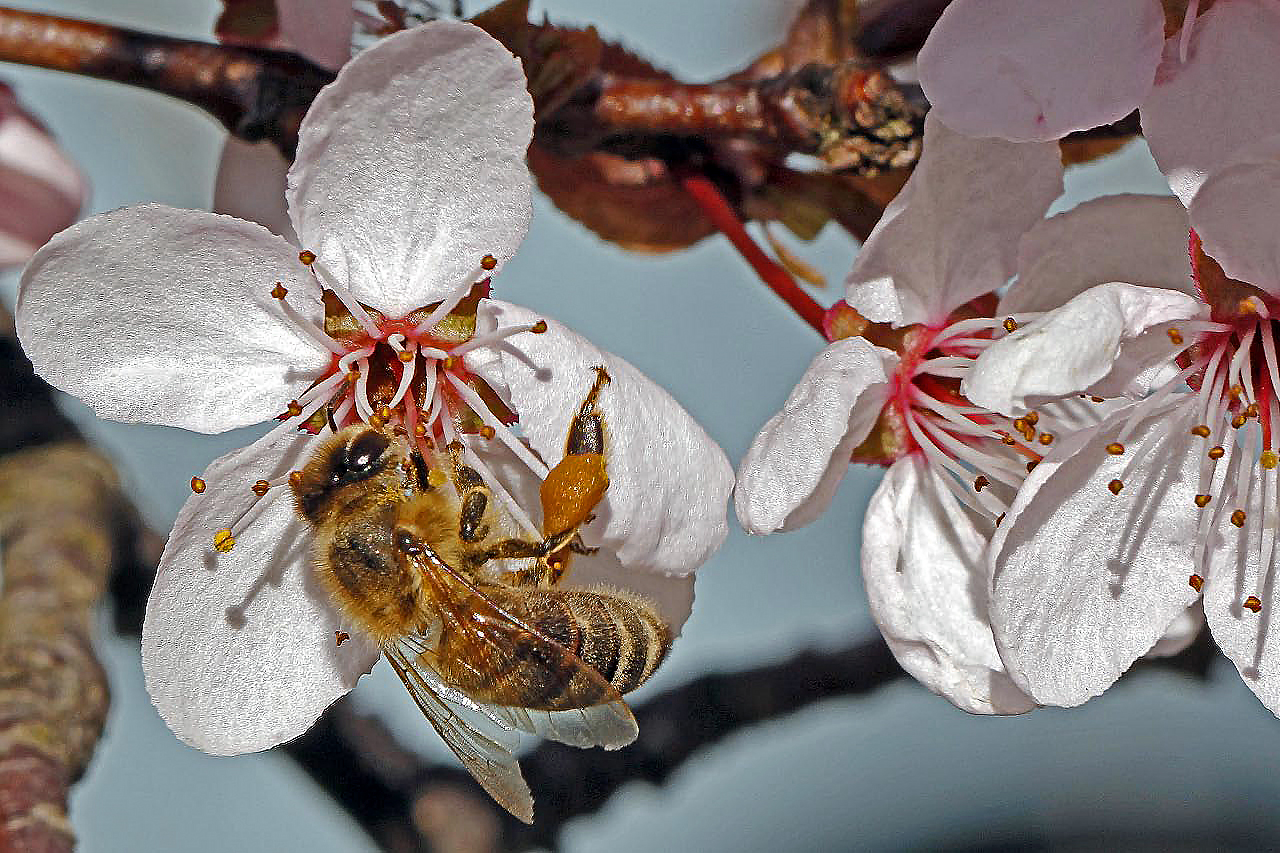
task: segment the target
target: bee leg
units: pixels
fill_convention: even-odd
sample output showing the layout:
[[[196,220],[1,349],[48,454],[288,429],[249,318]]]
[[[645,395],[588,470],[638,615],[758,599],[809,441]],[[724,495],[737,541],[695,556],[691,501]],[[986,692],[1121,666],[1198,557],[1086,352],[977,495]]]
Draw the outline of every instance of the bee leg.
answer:
[[[598,399],[602,389],[612,380],[604,366],[595,366],[596,379],[570,424],[563,458],[548,474],[539,491],[542,506],[545,555],[541,561],[548,582],[553,585],[559,582],[568,566],[570,553],[589,553],[576,534],[579,526],[594,518],[593,511],[603,497],[609,483],[605,462],[605,431],[603,415],[598,405]]]
[[[466,543],[476,543],[482,541],[489,533],[489,525],[484,523],[484,517],[489,504],[489,489],[480,476],[475,470],[461,461],[462,444],[456,441],[449,445],[453,473],[452,477],[455,488],[460,498],[459,531],[460,538]]]

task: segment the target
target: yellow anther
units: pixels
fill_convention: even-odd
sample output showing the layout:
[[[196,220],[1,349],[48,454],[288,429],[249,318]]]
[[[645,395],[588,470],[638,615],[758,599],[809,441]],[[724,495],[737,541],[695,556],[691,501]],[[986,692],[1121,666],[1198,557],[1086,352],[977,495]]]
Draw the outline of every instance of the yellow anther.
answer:
[[[1113,479],[1108,483],[1108,488],[1112,493],[1114,495],[1118,495],[1123,488],[1123,482],[1119,479]]]
[[[483,270],[487,271],[491,271],[496,268],[497,260],[492,254],[485,254],[481,260],[480,265]]]
[[[223,528],[215,533],[213,539],[213,543],[216,550],[222,553],[230,552],[235,544],[235,539],[228,528]]]
[[[1210,428],[1206,425],[1200,424],[1195,426],[1190,430],[1191,434],[1195,435],[1199,437],[1206,438],[1210,436],[1211,432]]]
[[[271,295],[278,300],[283,300],[289,291],[283,286],[282,282],[277,281],[271,292]]]
[[[1249,404],[1242,413],[1247,417],[1257,418],[1259,414],[1259,405],[1255,402]]]
[[[450,355],[443,360],[442,365],[445,370],[453,370],[457,365],[459,361],[457,357]]]
[[[1262,468],[1269,470],[1275,469],[1280,462],[1280,457],[1275,450],[1265,450],[1260,454],[1259,462]]]
[[[1039,418],[1038,412],[1034,411],[1029,411],[1025,416],[1026,422],[1034,426],[1038,424]]]
[[[315,262],[316,258],[316,254],[308,250],[304,250],[299,253],[299,260],[305,265],[309,266]]]
[[[252,491],[259,497],[265,496],[270,489],[270,483],[265,480],[257,480],[252,487]]]
[[[408,363],[414,360],[415,356],[415,352],[408,350],[403,350],[398,353],[398,359],[403,363]]]
[[[1246,514],[1243,510],[1237,509],[1231,514],[1230,519],[1231,523],[1238,528],[1243,528],[1247,518]]]
[[[354,385],[359,379],[361,375],[359,369],[351,369],[345,375],[345,379],[348,384]]]
[[[1232,428],[1239,429],[1247,422],[1247,417],[1243,414],[1238,414],[1232,418],[1231,422]]]
[[[976,492],[980,492],[985,487],[989,485],[989,480],[983,475],[979,475],[974,482],[974,488]]]
[[[1013,333],[1018,327],[1017,322],[1011,317],[1004,319],[1002,325],[1007,333]]]
[[[207,484],[201,477],[192,477],[190,482],[191,490],[196,494],[202,494],[206,490]]]
[[[1125,449],[1122,443],[1116,442],[1112,442],[1106,446],[1107,453],[1111,455],[1122,455]]]
[[[1249,296],[1240,300],[1238,304],[1238,309],[1241,314],[1259,314],[1257,298],[1253,296]]]
[[[1224,449],[1221,445],[1217,445],[1209,449],[1207,454],[1209,458],[1215,461],[1222,458],[1225,453]]]
[[[1183,344],[1183,338],[1181,332],[1175,327],[1170,327],[1167,332],[1169,338],[1173,344],[1178,345]]]
[[[388,421],[392,418],[393,412],[391,408],[387,405],[383,405],[378,408],[376,413],[378,417],[384,421]]]
[[[1208,494],[1197,494],[1194,499],[1196,506],[1201,509],[1205,508],[1209,504],[1212,499],[1212,496]]]
[[[376,412],[369,416],[367,423],[372,427],[376,429],[380,429],[385,426],[387,421]]]
[[[496,430],[491,426],[486,424],[481,426],[478,431],[480,436],[487,440],[495,438]]]
[[[1262,605],[1260,600],[1257,596],[1251,595],[1246,598],[1242,606],[1255,614],[1260,612]]]
[[[1043,445],[1048,446],[1055,440],[1054,434],[1049,432],[1042,432],[1038,437],[1039,442]]]
[[[1204,581],[1203,577],[1197,574],[1191,574],[1188,580],[1189,585],[1199,593],[1202,589]]]
[[[295,489],[299,488],[301,486],[302,478],[302,471],[298,470],[290,471],[289,478],[290,486]]]
[[[1025,417],[1021,417],[1013,420],[1013,428],[1021,433],[1026,432],[1030,425]]]
[[[287,409],[288,416],[296,417],[302,414],[303,408],[301,404],[296,399],[289,402]]]
[[[427,427],[421,422],[416,422],[414,428],[414,433],[417,438],[424,438],[427,434]]]
[[[1226,392],[1233,402],[1238,399],[1243,393],[1243,388],[1239,385],[1232,385]]]
[[[530,331],[536,334],[543,334],[548,330],[548,326],[545,320],[538,320],[532,327]]]

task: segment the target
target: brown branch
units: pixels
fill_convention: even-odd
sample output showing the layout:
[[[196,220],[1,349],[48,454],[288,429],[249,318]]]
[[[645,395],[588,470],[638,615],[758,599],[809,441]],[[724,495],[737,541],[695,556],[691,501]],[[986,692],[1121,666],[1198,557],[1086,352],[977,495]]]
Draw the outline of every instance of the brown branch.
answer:
[[[0,7],[0,60],[130,84],[178,98],[206,110],[236,136],[252,141],[269,138],[290,156],[296,147],[298,124],[317,93],[334,75],[296,54],[204,43],[138,32],[127,29]]]

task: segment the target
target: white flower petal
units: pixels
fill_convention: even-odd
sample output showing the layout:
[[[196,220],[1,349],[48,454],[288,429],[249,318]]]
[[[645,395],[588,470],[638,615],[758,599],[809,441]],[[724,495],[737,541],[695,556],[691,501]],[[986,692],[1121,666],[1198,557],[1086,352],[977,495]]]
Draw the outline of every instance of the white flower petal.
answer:
[[[998,315],[1053,310],[1094,285],[1116,281],[1193,292],[1188,244],[1190,226],[1185,208],[1174,198],[1123,194],[1096,198],[1038,223],[1022,238],[1018,256],[1018,278],[999,303]]]
[[[740,465],[734,499],[738,519],[747,532],[761,534],[798,528],[818,517],[827,508],[849,464],[852,450],[868,436],[889,394],[889,378],[899,359],[893,352],[873,345],[858,336],[834,342],[816,356],[780,411],[761,428]]]
[[[606,423],[606,462],[610,484],[595,520],[583,528],[584,541],[612,550],[627,568],[684,575],[702,564],[719,546],[727,534],[726,506],[733,483],[733,470],[721,449],[670,395],[621,358],[604,351],[548,317],[506,302],[487,300],[480,307],[481,320],[503,326],[531,324],[542,318],[548,325],[547,333],[512,336],[499,348],[500,360],[476,350],[466,356],[467,366],[508,397],[511,406],[519,415],[522,435],[550,467],[562,459],[569,425],[596,378],[593,366],[604,365],[613,379],[598,398]]]
[[[351,0],[274,0],[281,38],[309,59],[330,69],[337,69],[350,59],[354,20],[354,8]]]
[[[1055,0],[954,0],[942,14],[919,53],[917,63],[922,88],[939,117],[956,130],[974,136],[996,136],[1015,141],[1045,141],[1057,139],[1073,131],[1113,122],[1135,110],[1151,89],[1164,40],[1164,15],[1158,0],[1074,0],[1065,4]]]
[[[1112,282],[1090,288],[1063,305],[991,344],[976,361],[962,384],[963,394],[980,406],[1008,415],[1020,414],[1028,408],[1028,396],[1060,396],[1081,392],[1108,375],[1116,363],[1123,342],[1136,337],[1154,325],[1197,315],[1202,305],[1193,297],[1177,291]]]
[[[204,212],[143,205],[92,217],[57,235],[32,258],[21,279],[15,320],[22,345],[43,379],[86,402],[99,416],[126,422],[147,422],[212,433],[276,417],[330,363],[330,353],[289,321],[270,293],[278,280],[289,290],[288,301],[300,314],[319,324],[324,314],[317,287],[307,278],[294,248],[256,224]]]
[[[0,83],[0,268],[25,262],[32,253],[55,233],[73,223],[85,199],[87,188],[82,174],[42,127],[22,109],[8,87]]]
[[[1276,296],[1280,296],[1280,231],[1277,227],[1277,213],[1280,209],[1280,133],[1241,149],[1231,165],[1211,175],[1196,194],[1190,205],[1190,220],[1202,242],[1204,251],[1221,265],[1228,276],[1254,285]]]
[[[279,150],[269,142],[249,143],[229,135],[224,143],[215,183],[213,205],[213,211],[261,224],[274,233],[293,243],[297,241],[285,202],[286,175],[289,165]]]
[[[1211,529],[1210,563],[1205,574],[1204,607],[1207,621],[1214,640],[1236,667],[1244,681],[1270,711],[1280,716],[1280,624],[1275,620],[1280,598],[1276,591],[1280,576],[1280,548],[1273,547],[1268,565],[1261,567],[1261,537],[1263,524],[1270,525],[1274,537],[1277,511],[1276,493],[1263,496],[1259,471],[1255,465],[1251,472],[1247,467],[1244,476],[1251,478],[1245,506],[1236,506],[1232,500],[1222,500],[1216,524]],[[1246,525],[1239,529],[1229,522],[1232,511],[1237,508],[1246,510]],[[1260,598],[1261,610],[1255,614],[1242,605],[1250,594]],[[1229,488],[1234,488],[1233,480],[1228,479]]]
[[[1144,657],[1151,658],[1171,657],[1180,653],[1190,646],[1205,627],[1206,620],[1201,600],[1197,600],[1174,618],[1172,622],[1167,626],[1163,635],[1147,653]]]
[[[1280,78],[1280,6],[1270,0],[1232,0],[1215,4],[1196,19],[1186,64],[1178,56],[1179,36],[1169,39],[1154,87],[1141,108],[1143,132],[1155,160],[1184,204],[1188,204],[1207,175],[1229,162],[1240,147],[1280,132],[1280,88],[1270,83]]]
[[[217,459],[202,476],[208,491],[190,498],[181,510],[165,550],[147,608],[142,637],[142,656],[147,689],[164,721],[185,742],[214,754],[235,754],[268,748],[303,733],[327,706],[349,690],[379,657],[376,648],[350,625],[343,624],[313,579],[309,529],[297,516],[287,488],[266,506],[226,554],[217,553],[211,538],[253,502],[252,482],[284,476],[298,461],[308,439],[290,437],[265,448],[262,442]],[[351,638],[339,647],[334,640],[336,630],[348,630]]]
[[[1186,580],[1193,571],[1192,554],[1198,518],[1194,502],[1202,454],[1189,431],[1194,413],[1179,408],[1180,399],[1146,414],[1124,441],[1125,453],[1115,457],[1104,448],[1117,438],[1133,407],[1120,410],[1092,432],[1077,433],[1055,444],[1053,450],[1031,473],[992,540],[993,570],[990,606],[993,630],[1001,656],[1015,682],[1040,704],[1074,706],[1102,692],[1163,636],[1174,618],[1198,597]],[[1113,494],[1108,485],[1114,478],[1123,481],[1120,494]]]
[[[986,545],[990,522],[977,522],[946,488],[919,453],[894,462],[870,502],[863,525],[862,568],[872,615],[901,666],[924,685],[968,712],[984,714],[1019,714],[1036,706],[1008,677],[996,649],[987,612]]]
[[[494,39],[468,23],[436,21],[390,36],[346,64],[334,82],[322,90],[302,123],[296,160],[289,174],[288,205],[301,245],[316,253],[322,266],[350,287],[358,299],[396,317],[442,298],[481,273],[479,263],[486,253],[503,262],[512,256],[527,231],[531,215],[531,181],[524,157],[532,132],[532,106],[520,63]]]
[[[1062,167],[1058,146],[1052,143],[1018,144],[993,139],[979,140],[953,132],[930,113],[925,122],[924,153],[912,176],[888,208],[856,257],[846,284],[848,302],[868,319],[900,325],[944,323],[951,311],[969,300],[1003,286],[1014,273],[1018,241],[1062,191]]]

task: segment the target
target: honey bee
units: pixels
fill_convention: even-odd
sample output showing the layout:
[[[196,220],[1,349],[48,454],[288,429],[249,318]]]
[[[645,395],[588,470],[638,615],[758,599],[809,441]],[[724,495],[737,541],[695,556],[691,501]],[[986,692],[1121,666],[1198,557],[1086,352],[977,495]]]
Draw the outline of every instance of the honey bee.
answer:
[[[590,553],[576,534],[608,487],[604,466],[604,423],[595,401],[610,377],[597,367],[597,379],[570,425],[564,460],[551,470],[541,487],[543,539],[497,538],[491,532],[505,528],[482,477],[464,462],[460,443],[426,456],[403,431],[358,424],[342,429],[321,443],[291,483],[297,510],[315,529],[314,553],[317,575],[343,617],[372,638],[442,739],[497,802],[521,820],[532,822],[532,797],[513,754],[520,730],[581,747],[617,748],[632,742],[639,729],[622,695],[643,683],[663,660],[671,644],[670,631],[648,599],[604,586],[578,589],[560,587],[573,553]],[[509,558],[522,558],[527,567],[503,572]]]

